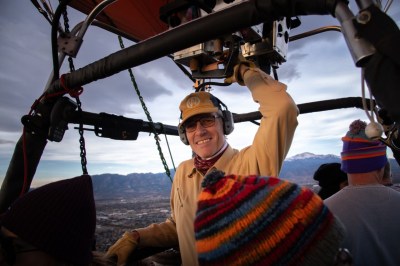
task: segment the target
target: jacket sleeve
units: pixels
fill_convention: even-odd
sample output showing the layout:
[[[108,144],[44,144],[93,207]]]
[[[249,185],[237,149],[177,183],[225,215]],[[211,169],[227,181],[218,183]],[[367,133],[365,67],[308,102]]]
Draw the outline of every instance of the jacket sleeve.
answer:
[[[291,145],[296,128],[298,123],[297,118],[299,111],[296,104],[286,90],[286,85],[277,81],[259,69],[251,68],[244,72],[244,82],[251,92],[254,101],[260,104],[259,110],[262,115],[260,126],[254,138],[252,145],[243,150],[242,158],[248,165],[249,169],[253,171],[257,170],[258,174],[265,175],[278,176],[285,158]]]
[[[144,228],[136,229],[140,235],[140,239],[139,246],[144,247],[173,247],[178,246],[177,234],[176,233],[175,223],[171,219],[173,218],[169,218],[164,222],[156,224],[152,224]]]

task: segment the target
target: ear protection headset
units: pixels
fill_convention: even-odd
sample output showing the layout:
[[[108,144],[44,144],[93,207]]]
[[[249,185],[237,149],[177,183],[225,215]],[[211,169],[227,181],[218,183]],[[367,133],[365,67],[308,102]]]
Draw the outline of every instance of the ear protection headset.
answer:
[[[222,112],[223,128],[223,132],[225,135],[229,135],[234,129],[234,125],[233,116],[231,112],[230,112],[225,104],[216,97],[210,94],[210,99],[214,105],[215,106]],[[183,125],[179,123],[178,129],[178,133],[181,140],[185,145],[189,145],[189,142],[187,138],[185,129]],[[180,117],[181,119],[182,117],[182,112]],[[223,107],[224,109],[221,108]]]

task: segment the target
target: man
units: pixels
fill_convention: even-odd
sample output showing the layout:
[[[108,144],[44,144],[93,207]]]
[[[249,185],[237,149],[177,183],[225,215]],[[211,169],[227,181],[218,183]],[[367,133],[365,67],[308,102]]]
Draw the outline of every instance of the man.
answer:
[[[400,192],[400,185],[398,184],[393,184],[393,182],[391,168],[390,162],[388,161],[385,166],[384,171],[383,177],[381,183],[382,184],[388,187],[395,189],[395,190]]]
[[[246,85],[250,90],[254,101],[260,104],[260,110],[262,117],[260,126],[254,138],[252,145],[239,151],[234,149],[227,143],[225,135],[229,134],[233,128],[233,122],[229,112],[223,108],[223,104],[215,97],[207,92],[199,92],[188,95],[180,104],[182,122],[178,125],[182,141],[190,146],[194,154],[193,158],[181,163],[177,169],[171,191],[171,218],[165,222],[125,233],[108,251],[107,256],[118,256],[118,265],[124,265],[129,255],[137,246],[160,246],[170,247],[179,245],[183,265],[193,266],[198,264],[194,233],[194,219],[197,206],[197,198],[201,190],[201,183],[205,174],[215,169],[221,170],[227,174],[254,174],[270,176],[278,176],[283,162],[290,147],[297,124],[298,108],[287,92],[285,85],[273,79],[258,68],[252,67],[248,64],[240,63],[235,68],[235,73],[231,81],[236,81],[241,85]]]
[[[318,194],[321,198],[321,199],[325,199],[329,197],[337,192],[344,187],[348,185],[347,174],[341,170],[341,164],[335,162],[333,163],[325,163],[319,166],[319,167],[314,174],[313,179],[317,181],[320,187]]]
[[[328,207],[342,222],[346,228],[346,234],[343,247],[348,249],[354,258],[354,266],[363,265],[400,265],[400,248],[398,244],[398,236],[400,236],[400,213],[395,210],[396,206],[400,206],[400,193],[389,187],[381,184],[387,159],[386,154],[386,146],[379,141],[370,140],[365,134],[366,123],[357,119],[350,125],[350,129],[342,139],[343,143],[343,150],[341,154],[342,162],[342,170],[347,173],[349,185],[324,201]]]

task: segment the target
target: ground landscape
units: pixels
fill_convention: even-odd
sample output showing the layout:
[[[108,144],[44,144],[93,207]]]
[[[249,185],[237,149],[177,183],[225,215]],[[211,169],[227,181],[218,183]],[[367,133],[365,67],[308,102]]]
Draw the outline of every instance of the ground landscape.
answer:
[[[98,251],[106,251],[125,231],[134,229],[144,227],[152,223],[158,223],[163,221],[170,215],[169,198],[167,197],[149,197],[147,198],[133,199],[97,200],[96,202],[97,216],[96,241],[96,247]]]
[[[96,245],[98,251],[106,251],[125,231],[134,229],[144,227],[152,223],[158,223],[164,221],[170,214],[169,197],[171,186],[171,181],[165,173],[136,173],[128,175],[106,174],[92,176],[96,202],[97,216]],[[318,190],[317,184],[312,178],[313,174],[322,163],[340,161],[339,157],[331,155],[317,155],[306,153],[285,161],[283,168],[281,172],[281,177],[288,180],[302,185],[307,186],[316,191]],[[392,158],[391,162],[394,181],[400,184],[400,167]]]

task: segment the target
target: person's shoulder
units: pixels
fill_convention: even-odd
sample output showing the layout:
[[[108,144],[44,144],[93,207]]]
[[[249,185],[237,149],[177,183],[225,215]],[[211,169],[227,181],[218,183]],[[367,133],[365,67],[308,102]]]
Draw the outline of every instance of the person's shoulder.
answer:
[[[181,162],[178,166],[176,170],[176,174],[177,174],[182,171],[187,172],[188,169],[193,169],[194,167],[194,165],[193,158],[186,160]]]
[[[178,167],[186,166],[189,165],[193,166],[194,165],[193,161],[194,163],[194,159],[192,158],[185,160],[180,163]]]
[[[328,207],[331,206],[338,204],[342,204],[347,198],[347,193],[348,187],[345,187],[329,197],[325,199],[324,200],[324,205],[325,203]]]
[[[394,184],[388,187],[390,187],[390,188],[398,192],[400,192],[400,184]]]
[[[238,149],[234,148],[228,144],[228,146],[226,150],[222,156],[225,157],[230,157],[237,156],[237,153],[238,155],[240,151]],[[242,148],[245,149],[249,147],[244,147],[246,148]]]
[[[395,184],[391,186],[387,186],[386,188],[390,191],[391,195],[400,201],[400,185],[396,184]]]

